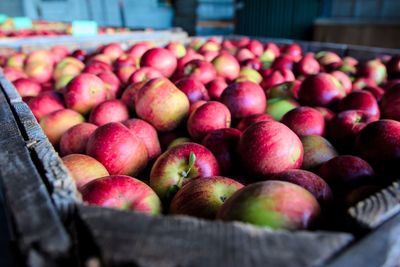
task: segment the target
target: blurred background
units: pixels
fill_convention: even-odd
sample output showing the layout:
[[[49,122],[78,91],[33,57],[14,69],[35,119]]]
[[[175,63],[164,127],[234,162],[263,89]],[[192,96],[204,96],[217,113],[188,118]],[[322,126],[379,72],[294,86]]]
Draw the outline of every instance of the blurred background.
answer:
[[[76,20],[94,20],[101,26],[126,27],[137,29],[149,28],[160,29],[175,27],[181,27],[191,35],[218,35],[241,34],[245,35],[309,40],[396,48],[400,48],[400,0],[228,0],[59,0],[0,0],[0,13],[10,16],[26,16],[35,20],[60,21],[70,22]]]

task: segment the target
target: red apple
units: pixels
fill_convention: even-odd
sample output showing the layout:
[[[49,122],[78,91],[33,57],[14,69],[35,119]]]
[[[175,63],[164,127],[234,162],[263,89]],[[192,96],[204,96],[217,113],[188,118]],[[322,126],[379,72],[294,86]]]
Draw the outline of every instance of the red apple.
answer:
[[[243,48],[238,49],[235,56],[237,60],[241,63],[242,62],[249,59],[252,59],[256,56],[248,49],[243,47]]]
[[[100,53],[107,55],[112,61],[114,61],[118,58],[124,54],[124,50],[121,48],[120,44],[116,43],[110,43],[101,47]]]
[[[39,83],[36,82],[28,78],[20,78],[12,82],[18,92],[21,96],[21,97],[25,97],[29,96],[34,97],[38,95],[41,91],[42,89]]]
[[[179,80],[175,83],[176,87],[182,91],[188,97],[189,101],[191,104],[201,100],[209,101],[209,96],[207,91],[203,84],[199,81],[194,79],[188,78],[184,78]]]
[[[346,94],[349,94],[352,90],[353,88],[351,80],[348,75],[343,72],[342,72],[338,70],[331,72],[330,74],[336,78],[339,81],[343,88]]]
[[[52,63],[48,63],[45,59],[40,61],[33,61],[25,65],[24,70],[24,71],[29,78],[38,83],[44,83],[50,81],[52,78],[53,71],[53,67]]]
[[[294,69],[297,74],[305,76],[314,75],[320,72],[320,67],[319,62],[315,59],[313,54],[307,54],[299,60],[294,66]]]
[[[151,67],[157,70],[163,75],[166,77],[170,77],[174,72],[177,66],[177,60],[173,53],[172,54],[169,50],[162,48],[151,48],[145,52],[141,58],[140,62],[140,66],[143,67]]]
[[[321,136],[317,135],[310,135],[301,137],[301,141],[303,146],[304,152],[303,160],[301,168],[308,170],[316,170],[320,165],[334,157],[338,155],[336,150],[329,141]]]
[[[57,110],[60,110],[65,108],[64,104],[60,95],[59,94],[55,92],[50,91],[48,92],[43,92],[28,101],[28,105],[36,119],[40,121],[42,117]]]
[[[185,46],[181,43],[172,41],[167,44],[165,48],[167,49],[174,54],[176,58],[181,58],[186,55],[186,50]]]
[[[206,85],[208,92],[209,95],[212,100],[216,100],[219,101],[222,94],[225,89],[226,89],[227,85],[227,84],[224,78],[220,77],[217,77]]]
[[[127,55],[135,59],[136,63],[136,65],[139,65],[140,58],[142,57],[145,52],[154,47],[154,44],[150,42],[146,41],[142,41],[144,42],[139,42],[135,44],[127,50]]]
[[[183,77],[187,77],[189,78],[198,80],[204,84],[206,84],[215,79],[216,75],[216,71],[214,67],[211,63],[204,60],[195,59],[185,64],[181,71],[181,76]]]
[[[87,144],[86,151],[88,155],[93,157],[103,164],[111,175],[117,174],[130,175],[135,175],[145,168],[148,160],[148,156],[146,147],[138,137],[131,133],[131,131],[121,123],[109,123],[102,126],[98,127],[90,137]]]
[[[374,80],[375,83],[379,85],[385,82],[387,77],[387,73],[386,66],[378,59],[373,59],[375,60],[370,60],[368,61],[359,68],[358,74],[361,78],[362,77],[368,78]]]
[[[10,67],[4,67],[3,69],[3,73],[6,78],[11,82],[12,82],[20,78],[28,78],[28,77],[23,71],[16,68]]]
[[[118,67],[115,72],[115,73],[120,81],[123,83],[121,84],[127,84],[129,81],[129,79],[136,70],[137,70],[135,66],[127,65],[128,66],[124,66]]]
[[[143,86],[146,82],[147,81],[142,81],[144,82],[139,82],[131,84],[126,88],[122,94],[121,99],[121,100],[131,111],[135,111],[135,100],[136,96],[139,91]]]
[[[154,68],[150,67],[143,67],[139,69],[138,69],[132,73],[132,74],[128,80],[128,84],[136,83],[138,82],[147,81],[155,78],[159,78],[163,77],[163,74],[161,72]]]
[[[362,89],[364,90],[370,92],[375,98],[378,102],[381,101],[382,98],[385,92],[381,87],[377,86],[367,86]]]
[[[236,128],[242,132],[246,130],[249,126],[257,122],[273,120],[273,117],[267,114],[256,114],[246,117],[242,118],[237,125]]]
[[[317,110],[313,108],[309,107],[298,107],[288,112],[282,117],[281,122],[287,126],[299,136],[315,135],[319,135],[323,136],[325,133],[325,122],[324,118],[321,113]]]
[[[349,94],[339,102],[339,110],[343,111],[346,110],[362,110],[369,114],[370,115],[375,119],[379,119],[380,115],[380,112],[378,104],[375,98],[370,92],[366,91],[354,91]]]
[[[189,116],[198,108],[203,105],[207,103],[209,101],[200,100],[198,101],[197,101],[191,104],[189,110]]]
[[[117,76],[112,72],[111,71],[108,71],[100,73],[97,76],[103,81],[107,94],[107,98],[110,99],[118,98],[121,93],[121,83]]]
[[[387,119],[400,120],[400,85],[396,85],[386,91],[383,96],[380,104],[382,113],[382,117]]]
[[[129,113],[128,109],[124,103],[121,100],[113,99],[112,100],[108,100],[101,103],[94,107],[90,113],[89,122],[99,126],[112,122],[121,122],[125,120],[129,119]]]
[[[97,128],[97,126],[93,124],[89,123],[81,123],[72,127],[65,132],[62,136],[60,140],[60,154],[63,156],[71,154],[84,154],[86,151],[86,145],[89,138],[92,134]]]
[[[233,80],[237,78],[239,74],[240,70],[240,66],[238,62],[235,57],[234,57],[230,54],[225,52],[221,52],[212,62],[214,66],[218,76],[220,76],[228,80]]]

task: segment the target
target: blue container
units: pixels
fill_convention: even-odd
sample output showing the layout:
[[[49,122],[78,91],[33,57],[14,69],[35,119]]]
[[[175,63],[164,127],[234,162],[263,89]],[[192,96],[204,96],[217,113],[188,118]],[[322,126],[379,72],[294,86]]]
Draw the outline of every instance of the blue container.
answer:
[[[198,1],[197,9],[196,11],[198,19],[199,20],[231,20],[234,18],[235,12],[235,6],[233,1],[231,0],[229,1],[225,0],[213,1],[207,0],[209,1],[202,0],[204,1]]]
[[[163,29],[172,28],[173,10],[170,8],[165,6],[165,7],[148,8],[142,7],[133,9],[129,9],[125,8],[124,10],[124,16],[126,27],[135,28],[146,28]]]

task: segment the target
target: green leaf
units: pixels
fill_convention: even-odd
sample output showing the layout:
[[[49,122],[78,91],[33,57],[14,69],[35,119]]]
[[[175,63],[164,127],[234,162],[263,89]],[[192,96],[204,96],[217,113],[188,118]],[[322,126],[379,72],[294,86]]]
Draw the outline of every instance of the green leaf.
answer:
[[[190,152],[189,159],[189,163],[188,170],[186,172],[188,175],[194,165],[196,160],[196,157],[194,153],[192,152]]]

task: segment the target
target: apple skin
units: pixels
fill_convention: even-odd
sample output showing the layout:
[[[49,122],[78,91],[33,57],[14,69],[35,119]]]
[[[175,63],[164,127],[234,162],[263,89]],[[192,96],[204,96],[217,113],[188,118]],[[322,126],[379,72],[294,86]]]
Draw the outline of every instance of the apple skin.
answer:
[[[150,177],[150,186],[162,200],[169,201],[182,186],[193,179],[199,177],[219,176],[219,168],[217,160],[209,150],[203,146],[195,143],[184,143],[179,145],[178,145],[171,148],[158,157],[151,170]],[[194,154],[196,158],[193,165],[189,170],[190,154]]]
[[[177,88],[183,92],[188,98],[190,103],[192,104],[200,100],[204,100],[206,101],[210,100],[208,93],[208,92],[203,84],[199,81],[194,79],[188,78],[185,78],[178,80],[175,84]]]
[[[225,79],[221,77],[218,77],[216,78],[208,83],[207,83],[206,87],[208,91],[208,93],[212,101],[213,100],[220,101],[221,96],[223,92],[227,87],[228,85],[225,80]]]
[[[282,229],[295,230],[306,229],[310,227],[320,213],[320,207],[317,201],[313,195],[305,189],[292,183],[281,181],[265,181],[248,185],[237,191],[228,199],[224,203],[217,214],[217,218],[226,221],[240,221],[249,223],[260,226],[268,227],[274,229]]]
[[[139,82],[128,85],[124,91],[123,92],[120,100],[128,107],[130,111],[134,112],[135,110],[135,101],[137,94],[146,82],[147,81],[142,81],[144,82]]]
[[[188,137],[179,137],[175,139],[171,142],[169,144],[166,150],[167,150],[178,145],[185,143],[192,143],[193,141]]]
[[[198,108],[203,105],[207,103],[209,101],[200,100],[198,101],[197,101],[191,104],[190,106],[189,113],[189,118],[191,114]]]
[[[237,60],[241,63],[249,59],[253,59],[255,56],[250,50],[244,47],[238,49],[235,56]]]
[[[197,80],[203,83],[204,84],[206,84],[210,82],[216,78],[217,74],[217,73],[213,65],[209,62],[204,60],[199,59],[195,59],[186,63],[182,69],[180,75],[181,77],[185,77]]]
[[[67,57],[62,60],[56,64],[53,75],[53,80],[57,80],[63,76],[66,75],[70,75],[74,77],[80,74],[85,67],[85,64],[79,60],[75,58],[71,57]]]
[[[110,99],[112,100],[107,100],[99,104],[93,108],[90,114],[89,118],[89,122],[99,126],[112,122],[121,122],[125,120],[129,119],[129,113],[128,109],[124,103],[120,100],[114,99]]]
[[[351,110],[362,110],[371,115],[374,119],[378,120],[380,117],[380,110],[377,102],[375,98],[370,92],[362,90],[363,91],[356,91],[352,92],[340,101],[338,107],[340,111]]]
[[[264,78],[261,83],[261,85],[265,91],[266,92],[268,92],[271,87],[284,83],[286,81],[285,79],[279,70],[276,70],[274,71],[268,75],[264,76]]]
[[[260,84],[263,79],[263,78],[260,73],[256,70],[252,68],[248,67],[242,67],[239,74],[238,78],[235,80],[236,82],[245,81],[251,81],[255,83]]]
[[[155,78],[159,78],[163,77],[163,74],[159,71],[157,69],[150,67],[143,67],[133,72],[128,81],[128,84],[136,83],[138,82],[147,81]]]
[[[318,172],[321,177],[330,185],[335,192],[341,192],[346,191],[357,186],[373,181],[375,173],[372,167],[364,160],[358,157],[350,155],[341,155],[335,157],[324,163],[320,167]]]
[[[220,169],[221,174],[225,175],[229,174],[233,174],[236,164],[236,153],[241,134],[239,130],[232,128],[222,128],[210,132],[202,139],[202,144],[212,152],[216,158],[218,162]]]
[[[282,50],[282,53],[291,57],[295,62],[299,61],[302,55],[302,49],[299,44],[295,43],[290,43],[292,44],[285,45]]]
[[[343,88],[346,94],[349,94],[352,90],[353,88],[352,83],[348,75],[341,71],[337,70],[330,73],[330,74],[336,78],[339,81]]]
[[[272,63],[271,68],[274,70],[281,70],[279,71],[288,70],[293,70],[293,67],[294,63],[292,57],[291,57],[288,55],[279,55]]]
[[[305,54],[294,66],[294,70],[297,75],[301,75],[305,76],[314,75],[320,72],[320,66],[319,62],[315,59],[313,54]]]
[[[333,197],[332,192],[330,187],[322,178],[315,174],[309,171],[297,169],[292,169],[273,175],[270,180],[276,180],[289,182],[298,185],[302,187],[311,193],[317,200],[321,205],[327,204],[331,202]]]
[[[255,56],[259,57],[264,51],[264,49],[263,45],[260,41],[256,40],[252,39],[254,40],[250,40],[248,44],[246,46],[247,49],[252,52]]]
[[[64,94],[64,99],[67,107],[80,113],[84,115],[88,114],[93,107],[107,99],[107,91],[103,82],[100,78],[92,74],[84,73],[77,76],[72,80],[68,84]]]
[[[35,62],[39,62],[41,61],[45,62],[50,65],[53,65],[54,63],[53,59],[51,55],[51,52],[47,50],[37,50],[28,54],[25,60],[25,65],[31,64]]]
[[[135,60],[137,66],[138,64],[139,66],[140,59],[144,54],[146,52],[150,49],[154,47],[154,44],[150,42],[146,41],[142,41],[144,42],[140,42],[136,43],[129,48],[126,53],[127,53],[128,56],[131,57]]]
[[[322,115],[324,117],[325,121],[329,123],[330,120],[335,116],[335,112],[334,112],[328,108],[326,107],[314,107],[314,109],[318,110]]]
[[[97,126],[93,124],[84,122],[76,125],[67,130],[62,136],[60,140],[60,155],[65,156],[71,154],[84,154],[86,151],[86,145],[89,138],[97,128]]]
[[[186,55],[186,50],[185,46],[181,43],[177,42],[170,42],[164,47],[174,54],[177,59],[181,58]]]
[[[135,66],[127,65],[128,66],[123,66],[116,68],[115,73],[120,81],[121,81],[123,85],[126,85],[129,81],[129,79],[136,70],[137,70]]]
[[[224,91],[221,96],[221,102],[227,106],[230,111],[233,118],[238,118],[238,119],[252,115],[264,113],[267,105],[266,98],[265,94],[263,90],[258,84],[248,81],[233,83],[227,87]]]
[[[143,67],[151,67],[157,70],[163,75],[166,77],[170,77],[174,72],[177,67],[177,58],[168,50],[164,48],[151,48],[145,52],[141,58],[140,62],[140,66]]]
[[[257,122],[264,121],[274,120],[273,117],[267,114],[256,114],[246,117],[242,118],[239,122],[236,127],[239,131],[243,132],[244,131],[251,125]]]
[[[223,104],[219,102],[214,101],[210,101],[203,105],[202,105],[192,112],[187,122],[187,129],[190,136],[193,140],[197,141],[201,141],[203,137],[213,130],[224,128],[229,128],[231,124],[231,115],[229,109]]]
[[[320,106],[327,107],[331,106],[341,99],[345,97],[345,92],[338,80],[331,75],[326,73],[318,73],[320,74],[310,76],[305,79],[301,85],[298,93],[298,97],[300,101],[303,105],[314,106]]]
[[[82,73],[86,73],[96,75],[100,74],[100,73],[108,71],[112,71],[111,61],[110,63],[106,63],[102,61],[98,61],[92,60],[91,62],[87,62],[85,67],[82,72]]]
[[[28,105],[36,119],[39,121],[46,115],[55,111],[60,110],[65,108],[64,104],[61,97],[58,93],[50,91],[48,92],[43,92],[28,101]]]
[[[40,84],[41,83],[49,82],[52,78],[53,70],[53,64],[49,63],[44,60],[39,60],[41,61],[33,61],[25,65],[24,70],[24,71],[28,77],[32,79],[34,81]]]
[[[58,147],[60,140],[62,136],[67,130],[76,125],[80,123],[84,122],[84,117],[80,114],[72,110],[68,109],[61,109],[48,114],[42,117],[40,121],[40,125],[50,142],[53,146]]]
[[[301,137],[301,141],[303,145],[304,153],[303,160],[301,168],[307,170],[311,170],[313,171],[318,169],[320,165],[338,155],[338,153],[331,143],[323,137],[318,135],[310,135]]]
[[[209,219],[215,219],[218,211],[224,202],[235,192],[244,186],[240,183],[230,178],[219,176],[215,176],[211,177],[205,177],[194,179],[183,186],[177,193],[172,200],[170,207],[170,214],[177,214],[186,215]]]
[[[364,111],[360,110],[346,110],[348,111],[343,111],[335,115],[329,123],[328,126],[328,136],[330,140],[334,142],[335,146],[339,149],[345,149],[345,151],[351,152],[352,147],[353,149],[355,139],[358,134],[367,124],[376,120],[370,115]]]
[[[124,50],[121,48],[120,44],[116,43],[109,43],[109,44],[102,46],[101,50],[100,51],[101,53],[106,55],[113,61],[114,61],[118,58],[124,54]]]
[[[397,56],[393,56],[386,64],[386,66],[389,78],[391,79],[395,78],[396,79],[400,78],[400,56],[396,55]]]
[[[268,100],[267,104],[266,113],[270,115],[274,120],[280,121],[285,114],[291,110],[292,110],[300,106],[298,102],[295,100],[291,98],[272,98]]]
[[[378,59],[373,59],[375,60],[370,60],[368,61],[359,68],[358,74],[361,78],[362,77],[368,78],[374,80],[375,83],[379,85],[385,82],[387,78],[387,73],[386,66]]]
[[[39,83],[36,82],[28,78],[21,78],[14,81],[13,84],[15,87],[17,91],[21,96],[21,97],[25,97],[29,96],[30,97],[34,97],[38,95],[41,91],[42,89]]]
[[[190,103],[186,95],[182,92],[171,82],[166,78],[157,78],[149,81],[141,88],[137,94],[135,101],[135,110],[138,117],[145,120],[154,126],[159,131],[163,132],[175,129],[181,122],[185,120],[188,115]]]
[[[149,161],[152,162],[161,154],[161,150],[160,143],[158,138],[156,129],[150,124],[143,120],[139,119],[130,119],[123,122],[124,125],[135,135],[140,139],[146,147],[148,153]]]
[[[143,182],[130,176],[120,175],[113,175],[104,177],[94,180],[83,187],[81,191],[83,200],[88,204],[111,208],[123,210],[128,210],[147,214],[156,215],[160,214],[162,210],[161,201],[152,189]]]
[[[99,162],[95,159],[89,156],[81,154],[70,154],[63,157],[62,160],[75,182],[78,190],[81,190],[83,186],[91,181],[104,176],[109,176],[109,174],[105,167]]]
[[[273,174],[290,169],[295,169],[301,166],[303,158],[303,146],[298,136],[286,126],[281,123],[273,121],[262,121],[254,124],[250,126],[243,132],[239,142],[238,150],[238,154],[241,158],[241,163],[246,171],[255,175],[259,178],[264,179]]]
[[[382,113],[382,117],[386,119],[400,120],[400,84],[392,87],[385,92],[381,100],[380,105]]]
[[[131,131],[121,123],[108,123],[108,124],[98,127],[90,137],[87,144],[86,150],[86,154],[93,157],[103,164],[111,175],[119,174],[126,175],[135,175],[145,168],[148,160],[148,156],[146,147],[138,137],[131,133]]]
[[[315,135],[319,135],[323,136],[325,133],[325,122],[324,118],[321,113],[317,110],[310,107],[306,107],[298,107],[288,112],[282,117],[281,122],[287,126],[299,136]]]
[[[300,87],[301,81],[297,80],[293,81],[290,81],[281,83],[274,86],[268,89],[267,93],[267,97],[270,98],[292,98],[297,99],[297,94]]]
[[[186,55],[181,58],[178,59],[177,66],[177,73],[183,73],[183,69],[185,65],[189,62],[193,60],[201,60],[206,62],[209,63],[209,62],[204,60],[204,56],[201,55],[197,53],[190,49],[188,49]]]
[[[12,55],[7,59],[4,67],[9,67],[21,70],[23,70],[24,64],[26,58],[26,54],[22,53],[16,53]]]
[[[239,76],[240,68],[239,62],[230,54],[226,52],[222,52],[211,62],[214,66],[218,76],[220,76],[226,79],[231,81],[235,79]]]
[[[21,70],[11,67],[4,67],[3,69],[3,73],[6,78],[11,82],[12,82],[20,78],[28,78],[28,76]]]
[[[381,101],[382,98],[385,92],[381,87],[377,86],[367,86],[362,89],[365,91],[367,91],[371,93],[375,98],[378,102]]]
[[[53,46],[50,50],[53,60],[53,62],[57,63],[69,55],[70,53],[69,49],[65,46],[61,45],[55,45],[57,46]]]
[[[120,96],[122,87],[121,88],[121,83],[119,79],[114,73],[110,71],[106,71],[101,73],[97,75],[103,82],[106,90],[107,92],[107,99],[114,99]]]
[[[337,69],[338,67],[342,65],[342,59],[336,53],[329,51],[319,51],[315,56],[316,58],[323,67],[324,70],[329,71]]]

